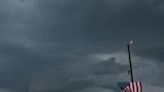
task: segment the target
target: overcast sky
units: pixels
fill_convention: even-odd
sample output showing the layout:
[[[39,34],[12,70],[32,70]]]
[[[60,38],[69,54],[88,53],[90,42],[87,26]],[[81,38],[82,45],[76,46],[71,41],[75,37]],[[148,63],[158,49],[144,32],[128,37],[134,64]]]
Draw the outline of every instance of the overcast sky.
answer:
[[[163,64],[164,56],[164,1],[162,0],[0,0],[0,92],[121,92],[117,86],[117,82],[124,81],[129,81],[128,69],[128,58],[126,45],[129,40],[134,40],[134,44],[132,46],[132,58],[134,69],[134,77],[136,81],[142,81],[143,85],[143,92],[164,92],[164,62]]]

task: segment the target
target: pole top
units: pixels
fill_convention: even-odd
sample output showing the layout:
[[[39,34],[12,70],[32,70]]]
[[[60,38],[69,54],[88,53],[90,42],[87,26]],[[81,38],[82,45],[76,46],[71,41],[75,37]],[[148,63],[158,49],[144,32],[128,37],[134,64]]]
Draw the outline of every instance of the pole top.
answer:
[[[132,40],[128,42],[128,45],[131,45],[135,42]]]

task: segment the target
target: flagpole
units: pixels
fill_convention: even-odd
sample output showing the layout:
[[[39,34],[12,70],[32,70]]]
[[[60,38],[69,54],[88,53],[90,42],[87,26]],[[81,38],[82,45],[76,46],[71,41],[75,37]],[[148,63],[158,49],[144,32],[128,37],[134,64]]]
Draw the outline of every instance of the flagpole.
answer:
[[[128,52],[129,62],[130,72],[131,82],[133,83],[134,82],[133,73],[132,63],[131,59],[131,55],[130,46],[132,45],[133,41],[131,41],[127,44]]]

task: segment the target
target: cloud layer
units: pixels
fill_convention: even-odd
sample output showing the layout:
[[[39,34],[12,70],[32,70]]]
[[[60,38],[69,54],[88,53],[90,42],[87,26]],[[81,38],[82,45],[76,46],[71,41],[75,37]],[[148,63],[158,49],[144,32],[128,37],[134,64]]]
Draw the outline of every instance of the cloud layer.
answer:
[[[0,74],[0,92],[68,92],[108,92],[120,92],[116,84],[119,81],[128,80],[129,78],[127,73],[128,67],[128,63],[126,47],[126,43],[131,39],[135,41],[134,45],[132,47],[133,61],[134,67],[135,79],[143,81],[145,88],[145,92],[151,92],[151,87],[160,92],[163,91],[164,86],[163,75],[163,55],[164,51],[163,34],[163,24],[164,20],[163,16],[164,2],[160,0],[118,0],[44,0],[1,0],[0,3]]]

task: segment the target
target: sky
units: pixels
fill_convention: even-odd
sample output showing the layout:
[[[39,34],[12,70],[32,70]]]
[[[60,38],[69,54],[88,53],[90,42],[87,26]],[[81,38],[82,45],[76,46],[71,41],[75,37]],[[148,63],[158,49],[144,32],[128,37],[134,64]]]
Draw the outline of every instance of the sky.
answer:
[[[127,72],[129,69],[127,49],[126,44],[132,39],[135,43],[131,46],[132,60],[135,81],[141,81],[143,85],[143,92],[164,92],[164,62],[163,64],[164,56],[164,30],[164,1],[162,0],[0,0],[0,92],[121,92],[117,85],[117,82],[124,81],[129,81],[130,78]]]

